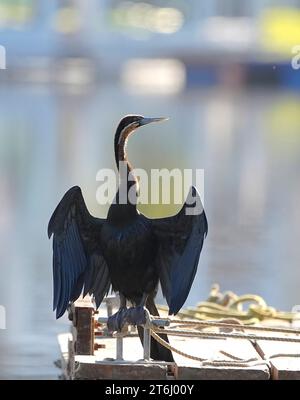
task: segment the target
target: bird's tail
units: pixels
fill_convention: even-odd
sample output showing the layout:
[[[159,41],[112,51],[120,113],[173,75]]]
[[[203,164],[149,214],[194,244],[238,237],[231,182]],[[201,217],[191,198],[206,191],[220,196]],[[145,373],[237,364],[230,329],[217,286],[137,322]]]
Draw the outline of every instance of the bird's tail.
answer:
[[[153,360],[170,362],[174,362],[173,356],[171,351],[163,346],[159,343],[152,337],[151,338],[151,351],[150,355]],[[159,313],[155,305],[154,301],[152,297],[149,297],[146,302],[146,306],[152,316],[159,316]],[[143,327],[139,326],[138,327],[138,332],[140,339],[143,345],[144,330]],[[160,337],[167,342],[169,342],[166,334],[159,334]]]

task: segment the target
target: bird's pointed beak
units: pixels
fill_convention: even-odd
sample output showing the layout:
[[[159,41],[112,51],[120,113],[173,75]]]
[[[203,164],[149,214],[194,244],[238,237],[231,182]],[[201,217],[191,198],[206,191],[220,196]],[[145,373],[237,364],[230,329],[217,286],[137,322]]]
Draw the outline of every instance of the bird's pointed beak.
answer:
[[[144,118],[141,120],[140,121],[140,126],[146,125],[153,122],[160,122],[165,121],[169,119],[168,117],[158,117],[156,118]]]

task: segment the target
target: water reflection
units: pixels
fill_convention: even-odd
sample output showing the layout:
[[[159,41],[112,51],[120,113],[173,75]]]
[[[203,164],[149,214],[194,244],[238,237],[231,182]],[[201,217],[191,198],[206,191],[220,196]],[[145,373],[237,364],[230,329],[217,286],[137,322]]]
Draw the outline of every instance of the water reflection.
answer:
[[[129,151],[133,165],[143,168],[205,168],[205,205],[209,222],[209,235],[203,252],[200,269],[187,302],[190,306],[206,296],[212,283],[219,282],[222,288],[240,293],[251,292],[260,294],[271,304],[282,309],[289,309],[300,302],[298,291],[300,255],[297,246],[300,235],[300,185],[298,173],[300,165],[300,140],[299,131],[300,117],[298,113],[300,98],[289,93],[275,92],[230,92],[223,89],[184,92],[178,96],[139,95],[125,92],[114,86],[95,87],[87,93],[69,93],[58,87],[3,85],[0,91],[0,201],[0,261],[0,303],[7,309],[7,331],[0,331],[0,378],[56,378],[58,372],[52,364],[58,356],[56,334],[67,329],[68,323],[64,318],[56,322],[51,311],[52,291],[51,260],[51,245],[46,236],[46,227],[51,212],[66,189],[75,184],[80,184],[91,212],[106,216],[107,207],[97,205],[95,195],[98,184],[95,180],[98,169],[113,167],[112,135],[117,122],[123,114],[134,112],[153,116],[158,115],[170,116],[172,120],[156,129],[145,127],[143,134],[137,134],[131,141]],[[147,208],[147,215],[154,215],[157,211],[154,206]],[[171,209],[165,206],[159,211],[167,215]]]

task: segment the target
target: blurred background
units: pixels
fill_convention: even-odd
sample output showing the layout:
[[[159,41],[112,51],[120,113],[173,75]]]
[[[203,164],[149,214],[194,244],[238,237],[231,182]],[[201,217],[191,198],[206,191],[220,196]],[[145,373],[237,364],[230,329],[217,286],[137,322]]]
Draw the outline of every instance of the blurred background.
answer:
[[[130,141],[129,156],[134,166],[142,168],[203,168],[205,172],[205,206],[209,224],[209,234],[201,257],[199,270],[186,305],[193,305],[206,298],[213,283],[218,282],[223,290],[232,290],[240,294],[250,292],[262,295],[269,304],[283,310],[290,310],[293,305],[299,304],[300,260],[299,242],[300,232],[300,71],[292,68],[292,47],[300,44],[300,0],[294,0],[199,0],[132,1],[110,0],[0,0],[0,44],[6,48],[6,69],[0,71],[0,304],[6,307],[7,330],[0,330],[0,378],[39,378],[56,379],[59,373],[52,363],[58,358],[57,334],[69,330],[66,317],[56,321],[52,309],[52,246],[45,233],[49,217],[66,190],[74,184],[81,185],[87,205],[92,213],[105,217],[108,208],[96,203],[96,174],[99,169],[114,167],[113,136],[118,120],[127,113],[139,113],[148,116],[170,116],[168,123],[145,128]],[[150,207],[142,209],[148,216],[169,215],[178,207]]]

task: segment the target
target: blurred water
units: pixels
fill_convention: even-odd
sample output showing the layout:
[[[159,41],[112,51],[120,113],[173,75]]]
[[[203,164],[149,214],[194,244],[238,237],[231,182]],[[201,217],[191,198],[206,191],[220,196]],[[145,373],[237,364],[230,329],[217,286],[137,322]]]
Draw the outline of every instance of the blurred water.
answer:
[[[126,113],[139,113],[151,116],[171,116],[170,121],[164,125],[147,127],[130,141],[129,148],[130,159],[136,167],[205,168],[205,206],[209,223],[209,235],[205,243],[199,270],[186,305],[192,305],[206,297],[212,284],[217,281],[223,290],[232,290],[242,294],[248,292],[260,294],[273,306],[287,310],[299,303],[300,259],[298,244],[300,233],[300,183],[299,178],[300,156],[300,96],[280,91],[229,91],[219,88],[202,91],[187,91],[178,96],[151,96],[129,94],[115,86],[103,86],[77,92],[57,87],[14,85],[0,87],[0,241],[0,304],[7,308],[7,330],[0,330],[0,378],[56,378],[59,372],[52,364],[59,356],[56,335],[69,329],[67,319],[56,321],[52,312],[51,244],[47,238],[46,228],[51,213],[65,191],[75,183],[81,186],[90,211],[104,217],[107,209],[96,204],[95,194],[98,184],[95,179],[97,170],[113,166],[113,134],[119,118]]]

